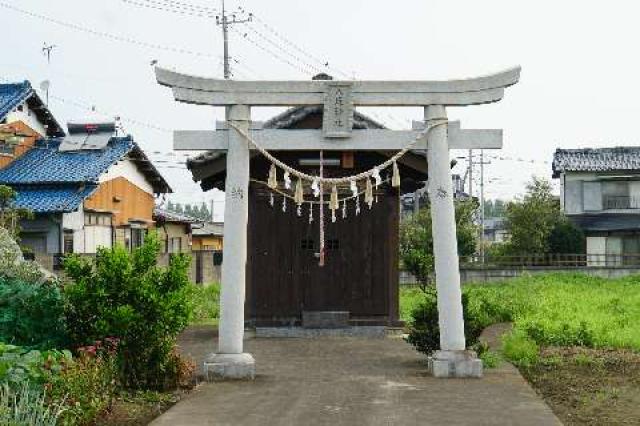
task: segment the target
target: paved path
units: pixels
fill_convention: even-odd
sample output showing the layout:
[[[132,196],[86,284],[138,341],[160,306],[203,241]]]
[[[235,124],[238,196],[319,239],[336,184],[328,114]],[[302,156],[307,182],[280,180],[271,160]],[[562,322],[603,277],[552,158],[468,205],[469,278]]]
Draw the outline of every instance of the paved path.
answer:
[[[426,374],[424,358],[399,338],[375,339],[334,338],[330,339],[251,339],[246,342],[247,349],[256,358],[258,376],[254,382],[224,382],[203,384],[189,396],[153,422],[152,426],[211,425],[309,425],[560,425],[558,419],[511,365],[505,364],[499,368],[487,371],[483,379],[434,379]],[[181,337],[182,350],[199,360],[215,348],[214,334],[202,329],[190,329]]]

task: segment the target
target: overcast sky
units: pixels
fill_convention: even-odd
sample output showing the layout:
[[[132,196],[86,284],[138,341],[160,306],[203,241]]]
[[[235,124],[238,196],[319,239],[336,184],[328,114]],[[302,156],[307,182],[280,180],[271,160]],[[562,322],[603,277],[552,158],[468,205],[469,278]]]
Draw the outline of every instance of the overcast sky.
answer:
[[[237,24],[229,36],[235,79],[308,79],[319,70],[360,79],[446,79],[481,75],[517,65],[523,66],[520,84],[507,89],[505,98],[498,104],[449,109],[449,118],[460,119],[466,128],[503,128],[505,132],[504,150],[487,152],[491,162],[486,168],[486,193],[489,198],[511,198],[522,193],[526,182],[533,174],[550,178],[552,153],[557,148],[636,145],[640,64],[637,44],[640,39],[639,7],[635,1],[528,2],[476,0],[337,1],[249,0],[226,2],[229,10],[241,6],[258,17],[250,24]],[[163,66],[203,75],[222,76],[222,35],[206,8],[219,9],[219,1],[191,0],[0,0],[0,27],[5,41],[0,59],[0,79],[18,81],[29,79],[36,87],[45,78],[52,80],[50,106],[60,122],[87,116],[88,105],[108,117],[119,115],[126,129],[153,158],[174,189],[177,201],[200,201],[213,195],[201,193],[184,168],[184,153],[172,153],[172,129],[209,129],[224,115],[221,109],[176,104],[168,89],[156,85],[150,61],[156,60]],[[364,110],[392,128],[409,127],[409,120],[422,118],[418,108]],[[41,50],[44,42],[55,45],[49,66]],[[267,119],[274,109],[254,111],[255,119]],[[222,217],[222,203],[217,203],[218,218]],[[102,35],[80,31],[79,26]],[[40,16],[29,16],[11,7]],[[71,24],[75,29],[55,23]]]

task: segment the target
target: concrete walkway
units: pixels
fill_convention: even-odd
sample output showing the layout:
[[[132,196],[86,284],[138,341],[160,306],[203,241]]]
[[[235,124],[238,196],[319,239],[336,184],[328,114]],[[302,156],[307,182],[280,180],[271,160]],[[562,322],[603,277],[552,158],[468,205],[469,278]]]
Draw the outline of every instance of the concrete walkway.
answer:
[[[251,339],[246,342],[247,349],[256,359],[258,376],[254,382],[230,382],[206,383],[153,422],[153,426],[208,425],[512,425],[557,425],[561,424],[548,407],[527,384],[515,368],[508,364],[486,372],[484,379],[435,379],[427,375],[424,358],[399,338],[375,339],[328,338],[324,339]],[[216,347],[214,334],[206,329],[191,328],[181,337],[181,348],[199,361]]]

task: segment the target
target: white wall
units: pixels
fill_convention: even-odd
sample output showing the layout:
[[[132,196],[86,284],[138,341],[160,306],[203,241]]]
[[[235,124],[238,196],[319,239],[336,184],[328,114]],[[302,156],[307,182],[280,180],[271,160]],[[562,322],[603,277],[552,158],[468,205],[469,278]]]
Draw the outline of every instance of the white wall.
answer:
[[[123,160],[115,164],[109,168],[108,172],[102,175],[99,180],[100,184],[118,177],[123,177],[147,193],[153,194],[153,187],[146,178],[140,171],[131,159],[123,159]]]
[[[85,246],[86,250],[85,253],[96,253],[98,247],[112,248],[112,226],[96,225],[91,225],[89,226],[85,226],[84,232],[85,238]]]
[[[8,114],[6,118],[7,124],[17,121],[21,121],[29,126],[30,128],[44,136],[46,134],[46,130],[43,123],[38,120],[36,114],[29,108],[26,103],[22,103],[23,111],[19,111],[16,109]]]
[[[606,237],[602,236],[603,237],[586,237],[586,244],[587,262],[587,266],[604,266],[606,250]]]
[[[83,204],[81,204],[76,212],[64,213],[62,216],[64,230],[73,230],[73,238],[74,252],[79,253],[85,253],[85,247],[84,224],[85,223],[84,210]]]

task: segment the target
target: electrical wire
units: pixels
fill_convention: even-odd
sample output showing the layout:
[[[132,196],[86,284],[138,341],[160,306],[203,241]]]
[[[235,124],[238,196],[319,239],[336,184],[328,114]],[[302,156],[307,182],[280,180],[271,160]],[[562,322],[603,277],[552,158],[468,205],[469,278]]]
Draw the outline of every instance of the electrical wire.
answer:
[[[209,19],[215,18],[216,14],[215,12],[209,12],[199,11],[182,8],[178,8],[174,7],[168,8],[165,6],[160,5],[156,2],[148,1],[148,0],[143,2],[139,1],[131,0],[119,0],[124,3],[135,6],[145,8],[151,9],[159,11],[168,12],[185,16],[191,16],[204,18]]]
[[[100,37],[111,40],[130,44],[151,49],[167,51],[175,53],[195,56],[200,57],[221,57],[218,55],[192,50],[184,48],[168,46],[139,40],[129,37],[125,37],[101,31],[94,30],[77,24],[71,23],[27,10],[19,8],[4,2],[0,0],[0,7],[9,10],[66,28]]]
[[[305,74],[313,73],[312,69],[310,73],[308,69],[304,68],[294,63],[283,57],[269,48],[256,41],[256,40],[250,37],[247,33],[243,33],[231,26],[231,30],[240,36],[245,41],[252,44],[261,50],[267,53],[281,62],[286,64],[295,69]]]

